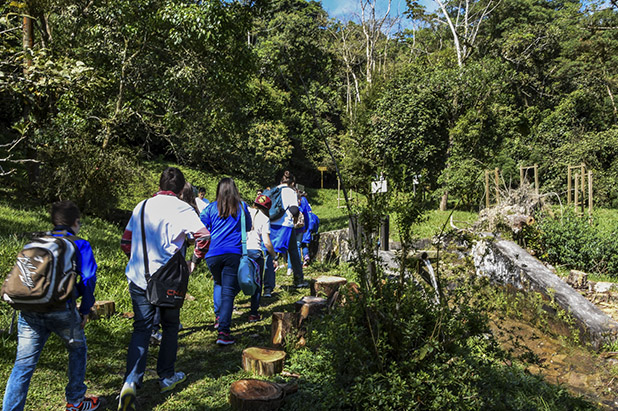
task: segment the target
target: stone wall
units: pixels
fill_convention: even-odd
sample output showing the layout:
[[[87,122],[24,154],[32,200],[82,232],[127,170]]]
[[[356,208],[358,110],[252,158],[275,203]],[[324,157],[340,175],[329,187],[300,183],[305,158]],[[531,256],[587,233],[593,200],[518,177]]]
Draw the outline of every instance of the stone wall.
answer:
[[[473,247],[472,253],[477,274],[489,277],[495,282],[504,285],[508,285],[520,290],[539,292],[546,296],[555,300],[560,307],[572,314],[582,331],[596,349],[601,348],[604,343],[615,340],[618,335],[618,323],[604,313],[522,248],[510,241],[491,238],[477,241]]]

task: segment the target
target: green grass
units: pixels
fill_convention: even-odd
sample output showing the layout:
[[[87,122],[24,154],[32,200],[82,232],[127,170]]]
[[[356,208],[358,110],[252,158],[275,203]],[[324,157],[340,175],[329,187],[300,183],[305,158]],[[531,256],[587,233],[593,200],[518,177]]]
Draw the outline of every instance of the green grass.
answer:
[[[272,299],[265,299],[261,309],[264,319],[256,323],[248,324],[249,298],[241,294],[236,299],[237,310],[233,318],[233,333],[240,339],[236,345],[222,348],[215,344],[216,333],[212,326],[214,319],[212,303],[212,281],[205,265],[200,264],[190,279],[189,292],[196,300],[187,300],[181,312],[181,321],[184,327],[180,334],[177,368],[187,373],[189,381],[168,394],[159,394],[155,369],[158,347],[151,347],[144,385],[138,394],[142,409],[165,410],[228,409],[227,398],[229,387],[233,381],[250,376],[241,369],[241,351],[248,346],[268,346],[270,337],[270,316],[273,311],[294,311],[293,303],[309,291],[287,291],[293,279],[283,274],[277,277],[278,286],[283,286]],[[96,294],[97,300],[112,300],[116,302],[117,315],[88,323],[86,329],[89,352],[87,375],[88,394],[103,396],[108,403],[114,403],[123,381],[127,349],[131,333],[132,321],[121,315],[132,310],[124,270],[128,258],[118,249],[122,228],[97,218],[86,218],[80,235],[91,242],[99,266]],[[46,344],[31,383],[26,409],[55,410],[64,406],[64,388],[66,384],[67,353],[59,340],[53,335]],[[0,269],[6,273],[13,266],[15,256],[26,240],[26,233],[49,229],[48,215],[43,207],[33,210],[14,208],[6,204],[0,204]],[[0,339],[0,386],[4,387],[13,366],[17,337],[3,332]],[[7,330],[10,324],[12,309],[3,303],[0,307],[0,329]],[[307,278],[329,271],[333,268],[317,264],[305,270]],[[349,276],[350,272],[341,265],[341,274]]]

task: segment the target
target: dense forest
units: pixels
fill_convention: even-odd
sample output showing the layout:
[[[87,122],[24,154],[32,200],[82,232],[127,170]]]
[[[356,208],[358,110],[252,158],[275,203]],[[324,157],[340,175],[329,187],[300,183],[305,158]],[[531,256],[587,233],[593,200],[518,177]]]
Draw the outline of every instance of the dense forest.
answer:
[[[371,177],[384,174],[395,189],[410,192],[417,180],[437,207],[438,201],[455,200],[475,209],[482,201],[485,170],[499,168],[506,185],[519,186],[519,166],[538,164],[542,191],[565,195],[567,166],[584,163],[594,174],[596,204],[618,206],[618,155],[618,5],[615,0],[596,2],[565,0],[435,0],[436,8],[432,13],[415,1],[408,0],[404,17],[377,8],[374,0],[359,0],[359,14],[344,22],[329,17],[320,2],[300,0],[208,1],[172,0],[30,0],[4,2],[0,7],[0,173],[4,185],[43,201],[71,197],[94,213],[105,213],[130,178],[135,178],[143,159],[165,159],[213,173],[240,175],[262,185],[270,185],[285,167],[294,170],[306,185],[319,186],[318,166],[328,166],[327,183],[336,187],[335,168],[340,167],[345,184],[362,192],[368,190]]]

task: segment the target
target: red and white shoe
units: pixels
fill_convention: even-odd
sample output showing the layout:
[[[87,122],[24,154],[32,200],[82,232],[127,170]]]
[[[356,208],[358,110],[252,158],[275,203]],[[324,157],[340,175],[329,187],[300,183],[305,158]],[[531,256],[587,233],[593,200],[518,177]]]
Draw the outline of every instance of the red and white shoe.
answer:
[[[98,397],[88,397],[90,398],[85,398],[78,404],[72,404],[66,403],[66,411],[90,411],[98,409],[101,403]]]

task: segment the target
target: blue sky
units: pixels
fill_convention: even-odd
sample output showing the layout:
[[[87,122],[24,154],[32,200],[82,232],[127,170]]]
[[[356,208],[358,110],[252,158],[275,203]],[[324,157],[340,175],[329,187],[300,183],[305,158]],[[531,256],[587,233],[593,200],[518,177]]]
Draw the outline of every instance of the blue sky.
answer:
[[[352,19],[358,21],[360,14],[359,0],[322,0],[321,2],[323,7],[328,13],[330,17],[345,21]],[[402,14],[407,8],[405,0],[392,0],[390,14],[392,17],[399,15],[403,17]],[[377,13],[380,17],[386,11],[388,4],[388,0],[377,0]],[[434,0],[420,0],[420,3],[424,5],[429,11],[436,7]],[[407,28],[411,23],[404,17],[401,21],[401,28]],[[397,31],[396,27],[393,31]]]
[[[355,13],[360,14],[359,0],[321,0],[324,9],[328,12],[330,16],[342,20],[348,20]],[[402,14],[406,9],[406,0],[392,0],[391,7],[391,13],[398,14]],[[388,4],[388,0],[377,0],[377,10],[384,12],[386,11]],[[435,4],[433,0],[421,0],[420,3],[424,5],[427,9],[431,9],[435,8]]]

